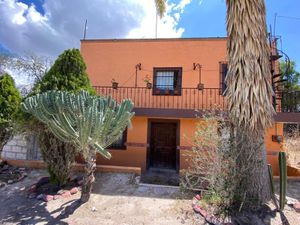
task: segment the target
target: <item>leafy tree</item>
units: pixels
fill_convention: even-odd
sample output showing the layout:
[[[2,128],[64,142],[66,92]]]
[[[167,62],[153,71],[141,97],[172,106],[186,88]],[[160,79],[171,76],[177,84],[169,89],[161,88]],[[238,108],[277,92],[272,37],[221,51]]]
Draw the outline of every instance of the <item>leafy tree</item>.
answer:
[[[162,18],[166,10],[166,0],[155,0],[155,3],[157,14],[160,18]]]
[[[77,94],[73,94],[65,91],[48,91],[48,92],[28,98],[22,104],[22,109],[27,112],[31,113],[40,121],[46,124],[50,129],[54,135],[62,141],[72,143],[80,153],[81,152],[86,161],[86,172],[82,189],[81,202],[87,202],[90,196],[92,185],[94,181],[94,172],[96,168],[96,151],[106,158],[111,158],[111,154],[104,149],[112,144],[123,132],[129,123],[134,113],[131,113],[134,104],[129,100],[125,100],[119,105],[109,97],[98,97],[88,94],[88,92],[82,91]]]
[[[264,134],[266,129],[272,126],[274,111],[271,100],[272,98],[271,74],[269,66],[269,55],[270,49],[267,41],[266,12],[265,4],[264,0],[255,0],[251,1],[237,0],[226,0],[227,10],[228,58],[227,88],[226,92],[231,120],[235,127],[236,131],[236,139],[244,141],[238,143],[239,154],[236,160],[237,171],[242,173],[239,183],[235,190],[235,203],[238,207],[242,206],[246,207],[255,208],[259,207],[270,199],[270,187],[268,181],[268,176],[266,154],[264,143]],[[242,172],[241,168],[249,168]]]
[[[296,63],[293,61],[290,62],[288,66],[285,61],[281,61],[280,63],[280,67],[281,79],[287,79],[287,81],[283,83],[284,85],[284,90],[292,90],[290,91],[300,90],[300,72],[296,71]]]
[[[28,55],[21,57],[16,58],[12,58],[10,61],[11,66],[15,69],[19,71],[21,73],[26,74],[31,78],[33,78],[35,83],[41,81],[43,76],[46,74],[49,69],[52,62],[49,58],[40,56],[33,54],[28,54]]]
[[[92,94],[95,93],[89,81],[86,71],[86,66],[78,49],[71,49],[65,51],[61,54],[47,73],[37,82],[28,96],[30,96],[52,90],[70,91],[75,93],[81,90],[85,90]],[[37,135],[39,144],[43,158],[47,165],[50,176],[52,181],[61,185],[65,184],[70,175],[72,164],[75,162],[76,150],[72,144],[63,142],[55,136],[52,133],[43,123],[36,121],[32,116],[29,124],[29,129],[33,129]]]
[[[295,66],[295,62],[291,61],[288,65],[286,62],[282,61],[280,63],[280,73],[282,74],[280,78],[287,80],[281,84],[284,86],[281,95],[281,107],[282,111],[287,112],[299,112],[300,110],[300,79],[300,73],[296,71]],[[286,124],[283,126],[291,126],[287,124]]]
[[[11,76],[7,74],[3,74],[0,78],[0,156],[4,145],[6,144],[13,134],[15,125],[15,120],[17,119],[21,100],[22,98],[18,90],[15,86],[14,80]]]
[[[86,72],[86,66],[80,53],[79,49],[71,49],[66,51],[58,57],[54,64],[42,79],[42,80],[35,85],[34,89],[32,94],[44,92],[50,90],[56,90],[77,92],[80,90],[85,90],[90,93],[95,94],[95,90],[91,86],[88,76]]]

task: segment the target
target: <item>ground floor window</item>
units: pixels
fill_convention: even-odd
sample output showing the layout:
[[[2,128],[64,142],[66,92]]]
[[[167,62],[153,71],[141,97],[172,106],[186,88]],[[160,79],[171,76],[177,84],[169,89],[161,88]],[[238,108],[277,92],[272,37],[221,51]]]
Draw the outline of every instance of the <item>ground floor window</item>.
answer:
[[[127,128],[123,133],[123,135],[121,135],[110,147],[109,145],[109,149],[126,149],[127,133]]]

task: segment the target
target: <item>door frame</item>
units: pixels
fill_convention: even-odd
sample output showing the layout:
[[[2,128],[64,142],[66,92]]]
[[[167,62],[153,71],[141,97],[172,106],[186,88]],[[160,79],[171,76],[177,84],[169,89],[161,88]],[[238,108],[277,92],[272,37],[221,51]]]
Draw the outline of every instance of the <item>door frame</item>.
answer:
[[[157,119],[149,118],[148,120],[147,139],[147,143],[146,162],[146,169],[147,171],[150,167],[150,163],[151,139],[151,130],[152,124],[153,122],[170,123],[176,124],[176,172],[179,172],[180,166],[180,154],[179,150],[180,140],[180,120],[172,119]]]

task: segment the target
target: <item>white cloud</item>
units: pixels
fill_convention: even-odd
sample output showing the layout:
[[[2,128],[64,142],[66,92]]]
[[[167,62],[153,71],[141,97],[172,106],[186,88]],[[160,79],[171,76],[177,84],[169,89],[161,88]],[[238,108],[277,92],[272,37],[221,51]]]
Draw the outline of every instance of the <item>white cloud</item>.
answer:
[[[95,0],[91,1],[73,0],[65,0],[61,1],[45,0],[43,7],[45,14],[43,15],[37,11],[34,5],[29,6],[23,3],[18,2],[15,0],[0,0],[0,43],[4,44],[6,47],[16,53],[33,52],[39,55],[49,56],[54,58],[65,49],[74,47],[78,48],[80,40],[83,36],[83,32],[85,19],[88,19],[88,23],[89,29],[87,33],[87,38],[118,38],[125,37],[131,29],[137,27],[143,15],[142,9],[139,4],[131,0],[117,1]]]
[[[181,0],[178,5],[177,5],[173,8],[176,10],[180,10],[181,14],[182,13],[184,12],[184,8],[189,4],[190,4],[192,0]]]
[[[38,55],[50,56],[54,58],[64,50],[71,47],[79,48],[80,39],[83,37],[84,23],[86,18],[88,22],[87,38],[155,38],[156,10],[153,0],[90,0],[86,1],[80,0],[62,0],[64,1],[45,0],[43,5],[44,15],[37,11],[34,5],[27,5],[16,0],[0,0],[0,42],[13,52],[21,54],[25,52],[33,52]],[[191,0],[182,0],[177,4],[171,3],[167,1],[167,11],[164,17],[158,20],[158,38],[177,37],[183,36],[184,27],[177,27],[185,7],[190,4]]]
[[[181,37],[184,31],[184,27],[178,27],[178,25],[181,15],[184,11],[184,9],[187,5],[191,3],[191,0],[181,0],[178,4],[170,3],[168,0],[166,3],[166,12],[163,18],[157,20],[157,38],[176,38]],[[155,38],[156,28],[156,10],[154,0],[140,0],[139,3],[143,8],[145,13],[142,21],[139,27],[130,31],[127,37],[132,38]]]

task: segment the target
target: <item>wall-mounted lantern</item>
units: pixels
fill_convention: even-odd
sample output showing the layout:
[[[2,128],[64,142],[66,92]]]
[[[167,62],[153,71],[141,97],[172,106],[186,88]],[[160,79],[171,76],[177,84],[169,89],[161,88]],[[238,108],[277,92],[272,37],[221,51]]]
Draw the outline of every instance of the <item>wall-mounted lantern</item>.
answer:
[[[138,70],[141,70],[141,63],[139,63],[135,65],[135,87],[137,87],[137,78]]]
[[[194,70],[198,69],[199,73],[199,82],[197,86],[197,89],[201,91],[204,89],[204,85],[201,81],[201,70],[202,66],[198,63],[193,63],[193,70]]]

